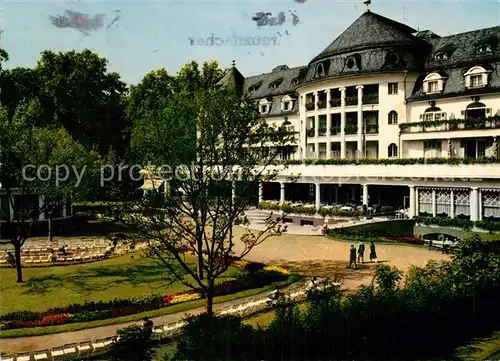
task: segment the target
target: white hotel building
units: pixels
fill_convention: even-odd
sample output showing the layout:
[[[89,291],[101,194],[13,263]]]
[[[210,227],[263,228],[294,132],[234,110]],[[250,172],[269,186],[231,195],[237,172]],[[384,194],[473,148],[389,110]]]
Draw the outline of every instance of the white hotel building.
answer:
[[[473,221],[500,218],[500,26],[441,37],[430,31],[419,31],[374,13],[367,11],[305,66],[292,68],[282,65],[265,74],[245,77],[233,66],[219,83],[233,84],[257,99],[263,118],[296,133],[295,143],[280,152],[282,158],[294,161],[278,178],[277,183],[265,183],[259,192],[259,200],[274,200],[314,203],[317,208],[330,204],[383,205],[407,209],[410,218],[420,214],[468,218]],[[286,183],[289,174],[301,174],[297,183]]]

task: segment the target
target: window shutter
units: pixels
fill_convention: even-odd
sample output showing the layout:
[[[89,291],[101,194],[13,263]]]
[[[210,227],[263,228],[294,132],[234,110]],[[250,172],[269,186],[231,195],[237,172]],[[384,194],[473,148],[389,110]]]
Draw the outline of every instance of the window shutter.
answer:
[[[447,114],[448,113],[444,112],[442,114],[442,120],[447,120]]]
[[[466,112],[467,111],[463,110],[461,112],[462,117],[465,117]]]
[[[491,115],[492,109],[491,108],[487,108],[486,111],[486,115]]]
[[[423,83],[423,91],[424,93],[428,93],[429,92],[429,88],[428,83],[427,81]]]
[[[438,91],[443,91],[444,87],[444,81],[442,80],[438,80]]]
[[[423,114],[420,114],[419,119],[422,120],[423,118]]]
[[[470,87],[470,76],[466,76],[465,79],[465,87],[468,87],[466,88]]]

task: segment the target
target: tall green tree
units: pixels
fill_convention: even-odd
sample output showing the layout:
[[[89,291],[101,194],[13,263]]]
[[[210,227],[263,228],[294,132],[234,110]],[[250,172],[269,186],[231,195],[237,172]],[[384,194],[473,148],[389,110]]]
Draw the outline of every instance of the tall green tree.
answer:
[[[33,125],[33,119],[41,105],[35,100],[29,103],[20,105],[12,121],[8,120],[6,109],[2,107],[0,117],[0,161],[1,165],[0,182],[2,186],[2,217],[4,221],[2,228],[2,244],[10,244],[14,247],[17,276],[17,282],[22,282],[21,250],[26,241],[32,234],[41,214],[48,213],[50,218],[54,208],[62,206],[69,196],[76,193],[86,184],[84,180],[86,164],[90,164],[90,159],[83,146],[74,141],[67,131],[63,128],[38,127]]]
[[[244,214],[251,203],[250,196],[234,197],[234,179],[244,186],[274,179],[278,170],[273,165],[278,155],[276,150],[263,151],[263,145],[271,141],[279,145],[288,142],[292,136],[281,129],[272,128],[261,118],[254,100],[246,96],[242,97],[230,89],[223,89],[199,91],[189,98],[181,94],[174,95],[163,113],[163,119],[152,126],[133,133],[132,146],[137,153],[144,152],[142,164],[152,163],[157,168],[150,168],[150,177],[166,181],[170,186],[170,193],[153,186],[142,200],[134,203],[134,214],[122,209],[118,217],[135,232],[139,238],[149,240],[148,255],[165,266],[167,275],[193,289],[200,289],[206,299],[206,311],[212,315],[216,279],[229,269],[232,257],[240,259],[271,235],[284,231],[279,225],[280,219],[268,219],[267,228],[259,233],[246,232],[241,239],[245,246],[244,250],[236,252],[233,231],[235,224],[245,222]],[[197,261],[195,265],[186,260],[181,250],[186,247],[191,248]],[[191,159],[191,163],[182,165],[183,159]]]
[[[111,148],[123,155],[128,139],[129,126],[125,114],[125,98],[127,91],[125,83],[121,81],[118,73],[108,72],[106,59],[100,57],[89,49],[79,52],[72,51],[56,53],[51,51],[43,51],[36,68],[41,96],[47,96],[51,101],[53,109],[46,109],[53,117],[56,124],[62,126],[78,141],[88,149],[95,148],[99,153],[105,155]]]

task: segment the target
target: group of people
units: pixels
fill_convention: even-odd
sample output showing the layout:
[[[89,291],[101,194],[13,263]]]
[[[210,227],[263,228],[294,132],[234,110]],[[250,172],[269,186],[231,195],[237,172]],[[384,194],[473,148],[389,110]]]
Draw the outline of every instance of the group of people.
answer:
[[[351,245],[350,249],[349,268],[355,268],[357,267],[357,263],[364,263],[364,259],[365,245],[363,242],[360,242],[357,251],[354,245]],[[378,262],[375,245],[373,241],[371,241],[370,244],[370,255],[369,253],[370,262]]]

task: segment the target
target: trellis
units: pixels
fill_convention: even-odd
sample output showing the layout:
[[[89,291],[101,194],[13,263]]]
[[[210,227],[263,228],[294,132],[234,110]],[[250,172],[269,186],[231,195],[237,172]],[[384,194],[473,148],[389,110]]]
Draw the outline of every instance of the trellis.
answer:
[[[500,191],[494,191],[482,190],[482,205],[483,217],[487,218],[491,217],[500,218]]]
[[[420,190],[419,193],[419,212],[432,214],[433,212],[432,191],[430,190]]]
[[[469,191],[456,191],[454,195],[455,216],[456,215],[461,215],[470,216],[470,195]]]
[[[440,191],[436,193],[436,213],[439,214],[446,213],[444,214],[450,215],[451,213],[451,190],[448,190],[444,191]]]

